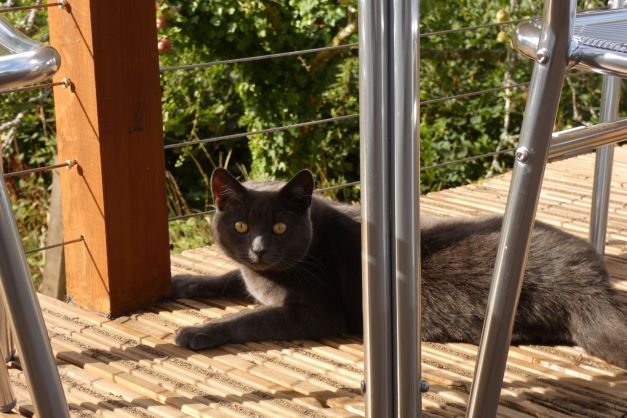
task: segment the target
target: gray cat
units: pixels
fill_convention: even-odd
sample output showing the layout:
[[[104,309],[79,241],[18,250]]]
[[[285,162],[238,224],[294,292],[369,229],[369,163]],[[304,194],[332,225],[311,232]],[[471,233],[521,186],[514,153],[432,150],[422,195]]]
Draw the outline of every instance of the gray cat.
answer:
[[[312,173],[304,169],[287,183],[270,182],[241,184],[224,169],[216,169],[212,177],[212,189],[217,210],[213,222],[214,239],[228,256],[240,264],[240,269],[217,277],[177,276],[173,278],[173,292],[175,297],[196,297],[222,295],[242,299],[250,298],[264,306],[202,325],[180,329],[175,339],[178,345],[195,349],[207,348],[227,343],[267,340],[312,339],[362,331],[361,252],[359,207],[338,204],[312,195],[314,184]],[[627,319],[615,300],[604,263],[591,246],[583,240],[536,221],[512,339],[512,344],[576,344],[614,364],[627,368]],[[437,222],[421,228],[422,282],[422,340],[436,342],[479,342],[500,232],[502,219],[494,217]]]

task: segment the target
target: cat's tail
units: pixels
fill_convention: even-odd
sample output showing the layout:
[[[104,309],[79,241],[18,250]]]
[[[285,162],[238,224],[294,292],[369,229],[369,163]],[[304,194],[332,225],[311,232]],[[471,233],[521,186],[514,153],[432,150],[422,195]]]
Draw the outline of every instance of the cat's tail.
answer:
[[[590,295],[578,302],[576,307],[571,312],[571,325],[570,329],[572,337],[574,343],[582,347],[588,352],[622,368],[627,369],[627,322],[627,315],[618,307],[611,294],[603,295]]]

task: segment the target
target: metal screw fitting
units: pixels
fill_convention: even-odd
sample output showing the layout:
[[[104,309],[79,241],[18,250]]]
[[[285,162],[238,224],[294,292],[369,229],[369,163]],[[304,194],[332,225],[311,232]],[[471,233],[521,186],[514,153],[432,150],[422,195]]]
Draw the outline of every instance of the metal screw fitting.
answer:
[[[361,381],[361,386],[362,394],[365,394],[366,392],[367,387],[366,386],[366,381],[364,380]]]
[[[429,383],[427,381],[423,380],[421,380],[420,383],[420,391],[423,393],[428,392],[430,387]]]
[[[65,78],[61,80],[63,88],[70,88],[72,85],[72,83],[70,79],[69,78]]]
[[[515,156],[516,160],[520,162],[521,163],[525,163],[528,161],[529,155],[529,150],[525,147],[518,147],[520,148],[516,149]]]
[[[62,9],[66,8],[67,6],[67,1],[65,0],[58,0],[58,7]]]
[[[542,48],[536,51],[536,61],[541,64],[545,64],[548,62],[549,58],[549,53],[547,49],[546,48]]]

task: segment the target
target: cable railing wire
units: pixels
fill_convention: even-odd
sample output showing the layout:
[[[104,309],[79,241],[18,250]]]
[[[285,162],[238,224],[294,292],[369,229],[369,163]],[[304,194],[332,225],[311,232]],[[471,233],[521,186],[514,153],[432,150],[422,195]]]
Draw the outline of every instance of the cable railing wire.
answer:
[[[43,9],[57,6],[62,8],[66,6],[66,1],[62,0],[55,3],[47,3],[34,5],[24,6],[18,6],[6,7],[0,8],[0,13],[4,13],[20,11],[24,11],[36,9]]]
[[[169,222],[171,222],[179,220],[185,220],[190,218],[202,216],[211,214],[215,212],[215,209],[209,209],[211,210],[200,212],[196,212],[189,214],[182,215],[171,217],[169,218]]]
[[[195,145],[237,139],[243,139],[249,136],[265,134],[303,127],[357,119],[359,114],[347,115],[282,126],[247,132],[226,135],[165,145],[164,150],[175,149]],[[358,48],[358,43],[340,45],[247,57],[214,61],[203,63],[165,67],[161,67],[161,72],[165,73],[180,70],[188,70],[215,66],[258,61],[270,59],[295,56],[331,50]],[[514,83],[497,87],[420,101],[420,105],[426,105],[467,98],[512,89],[526,88],[530,86],[530,81],[518,83]],[[529,17],[522,19],[503,21],[430,32],[421,33],[419,37],[424,38],[475,30],[517,24],[529,21]],[[424,171],[496,156],[514,152],[515,148],[510,148],[435,164],[420,168]],[[195,217],[207,215],[214,213],[215,209],[206,211],[170,217],[169,222],[183,220]],[[347,183],[316,189],[315,193],[342,189],[359,185],[361,181],[355,181]]]
[[[0,94],[14,93],[19,92],[23,92],[39,90],[48,89],[58,86],[68,87],[68,81],[64,80],[63,81],[50,83],[38,84],[30,86],[16,88],[0,91]]]
[[[358,43],[351,43],[349,44],[338,45],[323,47],[277,53],[247,57],[214,61],[202,63],[183,65],[164,67],[160,68],[162,73],[170,72],[180,70],[190,70],[209,67],[219,65],[226,65],[240,63],[251,62],[284,57],[296,56],[333,50],[354,49],[358,49]],[[446,30],[421,33],[419,37],[423,38],[443,35],[445,34],[454,33],[506,25],[522,23],[531,19],[519,19],[507,21],[490,23],[465,27]]]
[[[313,193],[321,193],[323,192],[337,190],[350,187],[359,185],[361,181],[352,181],[354,182],[345,183],[343,184],[330,186],[316,189]]]
[[[218,142],[226,140],[241,139],[254,135],[267,134],[291,129],[343,121],[359,118],[359,114],[352,114],[341,116],[323,119],[260,130],[246,132],[226,135],[165,145],[163,149],[167,150],[213,142]],[[421,101],[420,104],[425,105],[476,96],[499,91],[516,88],[523,88],[528,87],[529,82],[524,82],[477,91],[470,92],[466,93]]]
[[[510,148],[482,154],[467,157],[455,160],[448,161],[427,166],[421,168],[421,172],[433,169],[445,167],[451,165],[459,164],[477,160],[489,157],[498,156],[505,154],[511,153],[515,152],[516,148]]]
[[[50,171],[56,169],[65,167],[69,169],[73,167],[79,163],[75,160],[68,160],[64,163],[62,163],[29,169],[3,174],[4,179],[8,178],[19,177],[42,172]]]
[[[485,158],[507,154],[515,152],[516,148],[510,148],[467,157],[461,159],[453,160],[422,167],[420,171],[424,171],[432,169],[440,168],[451,165],[464,163]],[[353,181],[347,183],[320,188],[314,190],[314,193],[319,193],[352,187],[360,185],[360,181]],[[169,219],[170,222],[180,220],[185,220],[191,218],[202,216],[209,215],[215,212],[215,209],[211,209],[207,211],[199,212],[171,217]]]
[[[84,236],[81,235],[81,237],[77,239],[66,241],[60,243],[48,245],[43,247],[31,249],[25,251],[25,254],[28,255],[60,247],[79,242],[84,241]]]
[[[165,67],[160,68],[162,73],[180,70],[188,70],[201,68],[205,68],[217,65],[225,65],[239,63],[258,61],[286,57],[302,55],[326,51],[348,49],[358,48],[358,43],[352,43],[340,45],[316,48],[286,52],[247,57],[214,61],[210,62],[194,64]]]
[[[245,132],[220,136],[165,145],[164,150],[174,149],[207,143],[236,139],[243,139],[248,136],[272,133],[297,128],[344,121],[358,118],[359,114],[346,115],[306,122],[254,131]],[[468,98],[511,89],[529,88],[530,81],[526,82],[514,83],[492,88],[463,93],[431,99],[424,100],[420,102],[421,106]],[[590,75],[586,73],[573,73],[566,76],[568,78],[577,78]]]
[[[423,38],[444,35],[446,34],[462,32],[500,26],[517,24],[529,21],[532,19],[526,18],[524,19],[512,20],[500,22],[496,22],[484,24],[451,29],[421,33],[419,37]]]
[[[473,156],[463,158],[430,165],[429,166],[421,167],[420,172],[427,171],[427,170],[440,168],[452,165],[464,163],[485,158],[490,157],[513,153],[515,152],[516,148],[510,148],[491,152]],[[360,185],[360,181],[355,181],[351,182],[317,189],[315,192],[319,193],[322,192],[336,190]]]
[[[166,150],[180,148],[188,146],[220,141],[244,138],[245,137],[254,135],[267,134],[275,132],[329,123],[334,122],[339,122],[358,118],[359,114],[353,114],[349,115],[346,115],[300,123],[254,131],[232,134],[221,136],[189,141],[173,144],[166,145],[164,148]]]
[[[530,85],[530,81],[525,82],[509,84],[507,85],[464,93],[438,98],[425,100],[420,102],[421,105],[426,105],[460,99],[483,95],[485,94],[507,90],[509,89],[526,88]]]

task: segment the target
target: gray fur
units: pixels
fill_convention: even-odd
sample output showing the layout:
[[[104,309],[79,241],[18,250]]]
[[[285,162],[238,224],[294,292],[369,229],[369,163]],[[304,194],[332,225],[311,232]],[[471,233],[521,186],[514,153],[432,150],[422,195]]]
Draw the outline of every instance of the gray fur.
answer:
[[[224,171],[217,170],[212,179],[214,195],[219,208],[213,222],[214,238],[227,255],[240,264],[241,269],[218,277],[178,276],[173,279],[174,294],[178,297],[225,295],[238,298],[250,298],[266,306],[199,326],[184,328],[177,334],[176,343],[196,350],[231,342],[317,338],[362,331],[362,310],[359,207],[343,205],[313,196],[313,180],[309,171],[303,171],[288,183],[239,183]],[[627,320],[614,298],[603,260],[586,241],[536,221],[511,343],[558,344],[576,344],[614,364],[627,368]],[[422,340],[438,342],[479,342],[500,232],[501,217],[422,222],[421,232],[422,284]],[[251,230],[245,234],[238,233],[232,226],[239,220],[247,221]],[[287,232],[279,236],[272,233],[272,225],[279,221],[287,223]],[[263,254],[259,261],[251,251],[253,241],[262,242]]]

